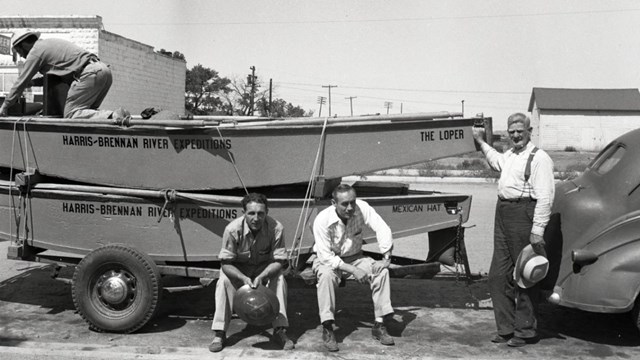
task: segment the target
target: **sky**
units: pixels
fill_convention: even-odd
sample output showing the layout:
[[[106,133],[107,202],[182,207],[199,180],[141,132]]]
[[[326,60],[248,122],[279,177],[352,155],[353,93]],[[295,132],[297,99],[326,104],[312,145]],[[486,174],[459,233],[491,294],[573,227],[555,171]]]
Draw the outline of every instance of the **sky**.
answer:
[[[486,1],[438,0],[360,0],[286,1],[248,0],[244,1],[186,0],[111,0],[107,1],[45,0],[14,1],[0,0],[3,15],[100,15],[105,30],[152,46],[158,50],[179,51],[185,55],[188,69],[198,64],[218,71],[221,77],[244,80],[253,66],[265,89],[272,80],[274,96],[323,116],[329,115],[328,96],[331,91],[331,115],[393,114],[442,111],[463,112],[465,116],[483,115],[493,117],[494,130],[505,129],[507,116],[514,112],[527,112],[532,87],[585,88],[640,88],[640,1],[550,0],[533,1],[505,0]],[[319,97],[326,98],[320,111]]]

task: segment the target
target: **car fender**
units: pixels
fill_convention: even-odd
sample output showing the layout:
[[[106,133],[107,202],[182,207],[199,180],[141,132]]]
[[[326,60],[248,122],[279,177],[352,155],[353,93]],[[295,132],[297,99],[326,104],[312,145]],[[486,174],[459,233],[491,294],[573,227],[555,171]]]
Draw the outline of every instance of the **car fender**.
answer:
[[[562,261],[567,263],[562,268],[564,273],[559,275],[554,291],[560,294],[560,305],[577,308],[588,311],[614,313],[619,312],[625,312],[631,310],[640,291],[640,225],[640,212],[635,212],[615,221],[603,231],[598,234],[581,249],[567,249],[563,252]],[[597,257],[596,261],[590,264],[581,264],[572,260],[570,253],[575,250],[582,250],[593,254]]]

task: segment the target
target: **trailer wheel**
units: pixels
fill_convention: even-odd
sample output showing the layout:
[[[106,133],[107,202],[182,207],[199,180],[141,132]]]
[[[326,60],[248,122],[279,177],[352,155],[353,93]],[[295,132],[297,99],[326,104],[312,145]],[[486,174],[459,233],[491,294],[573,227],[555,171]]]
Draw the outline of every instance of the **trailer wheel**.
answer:
[[[129,333],[136,331],[147,323],[155,314],[159,307],[162,291],[160,274],[153,260],[147,255],[131,247],[121,244],[110,244],[94,250],[84,257],[77,266],[73,276],[72,295],[76,309],[93,330],[110,332]]]

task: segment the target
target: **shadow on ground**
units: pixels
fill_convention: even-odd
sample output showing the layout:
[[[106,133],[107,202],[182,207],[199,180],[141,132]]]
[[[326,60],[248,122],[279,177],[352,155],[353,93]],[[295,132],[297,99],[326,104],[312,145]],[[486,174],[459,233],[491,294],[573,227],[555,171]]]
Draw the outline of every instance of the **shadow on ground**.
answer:
[[[47,314],[55,314],[74,309],[71,293],[71,288],[68,284],[52,279],[51,274],[53,266],[46,266],[27,270],[17,275],[0,282],[0,302],[17,303],[32,305],[36,305],[42,308],[49,309]],[[73,272],[73,268],[62,268],[61,276],[71,279]]]

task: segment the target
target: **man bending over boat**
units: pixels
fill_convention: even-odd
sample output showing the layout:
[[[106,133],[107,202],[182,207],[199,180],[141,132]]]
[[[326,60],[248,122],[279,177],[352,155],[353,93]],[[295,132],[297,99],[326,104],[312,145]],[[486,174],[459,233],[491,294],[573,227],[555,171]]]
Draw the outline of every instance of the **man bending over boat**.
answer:
[[[112,74],[109,66],[100,61],[97,56],[66,40],[57,38],[40,39],[40,32],[25,31],[13,35],[12,47],[15,52],[26,60],[17,79],[0,108],[0,116],[7,116],[9,108],[17,102],[25,88],[32,86],[42,86],[46,74],[58,76],[69,85],[64,111],[64,118],[112,118],[120,120],[124,120],[130,116],[129,112],[121,108],[115,111],[105,110],[97,110],[106,96],[112,83]],[[43,77],[33,78],[39,71]]]
[[[286,331],[288,324],[287,311],[287,285],[283,275],[283,267],[287,260],[284,237],[284,228],[280,222],[268,216],[268,201],[265,195],[256,193],[250,193],[242,199],[241,203],[244,211],[244,215],[230,222],[224,230],[219,258],[222,264],[219,278],[216,285],[215,296],[215,311],[211,329],[215,332],[213,340],[209,347],[210,352],[217,352],[223,349],[230,320],[233,310],[231,306],[236,290],[244,285],[248,285],[253,288],[257,288],[260,284],[264,284],[274,291],[279,303],[279,313],[272,324],[274,328],[273,340],[286,350],[294,349],[294,344],[288,337]]]
[[[394,340],[387,332],[384,321],[393,316],[393,310],[390,299],[390,282],[388,269],[393,245],[391,231],[389,227],[374,209],[364,201],[356,199],[356,190],[349,185],[341,184],[335,188],[332,194],[332,205],[319,213],[313,224],[313,232],[315,241],[314,250],[317,256],[313,263],[313,270],[317,278],[317,295],[320,319],[323,327],[323,343],[328,351],[339,351],[333,328],[335,317],[335,292],[342,278],[354,279],[361,283],[369,283],[374,305],[375,321],[371,335],[383,345],[395,345]],[[375,231],[380,250],[383,255],[383,261],[376,261],[362,254],[362,232],[365,225]]]

